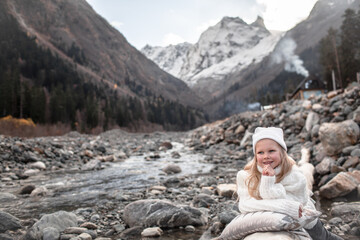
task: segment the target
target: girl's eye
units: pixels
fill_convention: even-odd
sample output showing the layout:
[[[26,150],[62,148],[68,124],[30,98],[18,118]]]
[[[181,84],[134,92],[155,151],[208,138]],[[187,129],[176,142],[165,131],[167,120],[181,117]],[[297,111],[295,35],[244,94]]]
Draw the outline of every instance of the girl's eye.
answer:
[[[261,151],[259,152],[257,153],[259,154],[263,154],[263,152]]]
[[[270,150],[270,152],[275,152],[275,150]]]

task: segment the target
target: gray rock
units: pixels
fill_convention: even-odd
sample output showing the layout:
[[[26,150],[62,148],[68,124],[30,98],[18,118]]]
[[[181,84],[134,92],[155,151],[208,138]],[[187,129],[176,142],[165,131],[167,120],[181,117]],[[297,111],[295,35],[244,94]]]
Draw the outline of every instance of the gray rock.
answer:
[[[100,220],[100,216],[97,214],[95,214],[91,216],[90,221],[92,222],[96,222]]]
[[[29,184],[30,185],[25,185],[25,186],[21,188],[20,193],[21,194],[31,194],[32,191],[36,188],[35,185]]]
[[[45,186],[41,186],[36,188],[31,192],[30,196],[34,197],[43,196],[47,195],[48,194],[48,190]]]
[[[216,192],[217,192],[219,196],[230,197],[228,198],[236,197],[237,195],[237,189],[236,184],[219,184],[216,188]]]
[[[360,149],[355,149],[351,152],[351,156],[353,156],[360,157]]]
[[[20,220],[17,218],[8,213],[1,211],[0,212],[0,233],[3,233],[9,230],[15,231],[16,230],[21,228]]]
[[[92,229],[97,229],[98,227],[97,225],[91,222],[85,222],[80,225],[81,228]]]
[[[190,225],[189,225],[185,227],[185,231],[188,232],[195,232],[196,230],[194,226]]]
[[[343,148],[342,153],[347,154],[345,155],[350,155],[352,151],[360,147],[357,145],[353,146],[350,146]]]
[[[168,150],[173,148],[173,144],[172,146],[171,142],[163,142],[162,144],[161,142],[160,148],[163,148]]]
[[[342,166],[343,167],[346,169],[353,167],[355,167],[359,162],[359,157],[357,156],[353,156],[351,157],[350,157],[346,160]]]
[[[311,132],[312,128],[319,123],[320,118],[318,114],[314,112],[310,112],[307,117],[306,119],[305,128],[308,131],[306,132]]]
[[[196,179],[195,182],[197,184],[201,187],[208,187],[213,185],[217,185],[217,181],[215,177],[200,177]]]
[[[97,237],[98,236],[96,231],[94,230],[88,230],[84,232],[90,235],[92,239],[96,239]]]
[[[319,137],[322,144],[327,155],[331,156],[336,154],[341,153],[342,149],[348,146],[356,144],[360,133],[359,125],[352,120],[347,120],[339,123],[323,123],[319,130]]]
[[[97,159],[92,159],[83,166],[82,165],[81,170],[88,171],[93,170],[97,170],[101,169],[102,165],[101,166],[101,161]]]
[[[28,177],[37,175],[41,172],[40,171],[39,169],[29,169],[25,170],[23,174],[26,176],[28,176]]]
[[[329,224],[336,225],[338,225],[342,223],[344,221],[339,217],[335,217],[329,220]]]
[[[201,226],[206,224],[208,219],[207,214],[203,212],[198,209],[187,206],[177,206],[170,202],[161,200],[139,200],[129,204],[125,207],[123,215],[123,219],[125,223],[132,227],[137,225],[146,227],[150,226],[169,227],[171,228],[176,227],[184,226],[188,225]]]
[[[0,202],[3,202],[12,201],[16,199],[18,198],[14,195],[10,193],[4,192],[0,192]]]
[[[209,195],[205,194],[198,194],[200,195],[196,195],[193,200],[193,205],[197,207],[203,207],[207,208],[211,206],[213,204],[217,202]]]
[[[360,105],[354,112],[349,114],[348,117],[353,120],[357,123],[360,124]]]
[[[60,232],[64,231],[65,229],[69,227],[73,227],[77,226],[77,218],[75,214],[73,213],[63,211],[59,211],[52,214],[46,214],[37,222],[32,226],[26,234],[25,236],[25,240],[35,240],[42,239],[43,235],[43,230],[46,228],[52,227],[56,229]]]
[[[333,158],[329,157],[325,157],[315,168],[316,172],[320,174],[320,175],[324,175],[330,172],[331,168],[335,163],[335,160]]]
[[[78,237],[82,240],[92,240],[92,236],[89,234],[85,232],[83,233],[81,233]]]
[[[67,234],[79,234],[83,233],[87,231],[87,228],[82,227],[70,226],[72,227],[67,227],[63,232]]]
[[[53,227],[46,227],[48,228],[44,228],[42,232],[43,232],[43,240],[58,240],[60,236],[60,234],[59,230]]]
[[[142,226],[135,226],[127,229],[122,232],[121,231],[120,238],[123,239],[139,239],[139,236],[141,236],[141,232],[143,231],[144,227]]]
[[[358,201],[359,202],[344,203],[336,204],[336,205],[332,207],[331,212],[330,212],[333,217],[340,217],[343,219],[352,220],[357,219],[354,217],[359,216],[360,212],[360,202]]]
[[[163,171],[168,174],[179,173],[182,171],[180,166],[176,164],[171,164],[167,165],[167,166],[163,168]]]
[[[0,239],[3,240],[14,240],[14,238],[6,234],[2,233],[0,233]]]
[[[239,215],[239,213],[235,211],[231,210],[232,211],[226,211],[219,214],[218,217],[220,222],[225,225],[229,223],[238,215]]]
[[[45,170],[46,168],[45,162],[44,164],[42,161],[39,161],[29,164],[30,167],[33,168],[41,170]]]
[[[123,224],[115,224],[117,225],[113,226],[114,230],[118,233],[120,233],[126,229],[125,225]]]
[[[318,137],[319,133],[320,126],[321,125],[317,124],[315,125],[314,125],[311,131],[311,136],[314,137]]]
[[[145,229],[141,232],[141,236],[146,238],[147,237],[160,237],[163,233],[162,229],[158,227],[151,227],[153,228],[147,228]]]
[[[24,155],[25,159],[24,157],[24,161],[25,163],[32,162],[39,162],[40,160],[40,159],[35,153],[31,152],[26,152]]]

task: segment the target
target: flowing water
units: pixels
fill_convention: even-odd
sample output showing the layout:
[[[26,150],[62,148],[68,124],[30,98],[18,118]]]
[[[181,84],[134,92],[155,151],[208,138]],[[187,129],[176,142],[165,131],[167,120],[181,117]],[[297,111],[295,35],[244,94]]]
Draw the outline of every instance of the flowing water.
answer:
[[[204,161],[204,156],[200,154],[193,154],[182,143],[172,142],[173,148],[164,152],[160,152],[160,158],[150,158],[154,153],[150,153],[138,156],[132,156],[122,162],[110,163],[105,163],[105,168],[101,170],[87,171],[82,171],[78,169],[72,169],[63,171],[49,172],[31,177],[25,180],[19,180],[19,184],[23,186],[31,183],[37,187],[46,187],[48,194],[44,196],[38,197],[20,196],[16,193],[22,188],[18,184],[12,185],[5,185],[2,182],[2,189],[19,196],[16,200],[3,203],[0,208],[20,218],[38,218],[41,214],[54,212],[60,210],[66,210],[70,211],[82,207],[91,207],[96,205],[100,201],[107,200],[116,200],[116,196],[121,195],[123,192],[143,190],[162,181],[174,176],[179,177],[194,174],[209,172],[212,166]],[[171,163],[175,163],[182,169],[181,173],[173,175],[167,175],[161,170],[167,165]],[[174,151],[180,153],[180,158],[173,158],[170,154]]]

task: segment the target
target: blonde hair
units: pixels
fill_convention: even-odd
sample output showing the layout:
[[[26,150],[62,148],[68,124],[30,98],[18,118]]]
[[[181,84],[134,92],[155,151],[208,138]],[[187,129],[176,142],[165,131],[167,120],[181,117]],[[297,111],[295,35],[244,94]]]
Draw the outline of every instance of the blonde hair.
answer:
[[[249,162],[244,168],[248,173],[249,171],[249,177],[246,179],[245,184],[247,185],[249,194],[252,197],[259,200],[263,198],[260,197],[259,190],[259,186],[261,178],[262,173],[259,172],[257,166],[257,162],[256,155],[255,155],[252,161]],[[287,152],[278,144],[280,148],[280,154],[281,164],[280,162],[281,169],[280,173],[276,176],[276,183],[279,183],[287,174],[291,169],[294,164],[296,164],[296,163],[292,158],[288,156]]]

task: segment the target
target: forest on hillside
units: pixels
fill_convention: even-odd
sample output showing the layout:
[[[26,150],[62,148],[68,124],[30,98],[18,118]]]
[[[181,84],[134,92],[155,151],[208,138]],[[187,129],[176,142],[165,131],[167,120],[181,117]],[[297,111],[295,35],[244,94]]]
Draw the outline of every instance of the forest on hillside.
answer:
[[[105,130],[115,127],[129,127],[136,128],[136,121],[143,124],[150,123],[162,125],[165,130],[185,130],[193,128],[200,122],[204,122],[204,114],[199,110],[165,99],[161,96],[157,96],[150,91],[138,85],[134,82],[125,81],[129,89],[136,93],[138,97],[120,96],[116,89],[102,84],[91,82],[77,72],[75,62],[86,65],[87,61],[82,50],[74,45],[67,49],[64,45],[59,49],[74,60],[74,64],[70,64],[48,50],[41,47],[36,43],[36,38],[28,36],[20,27],[12,15],[6,13],[4,3],[0,3],[0,7],[3,11],[0,16],[0,117],[11,116],[17,118],[30,118],[36,124],[50,124],[63,123],[80,132],[89,132],[96,127]]]

